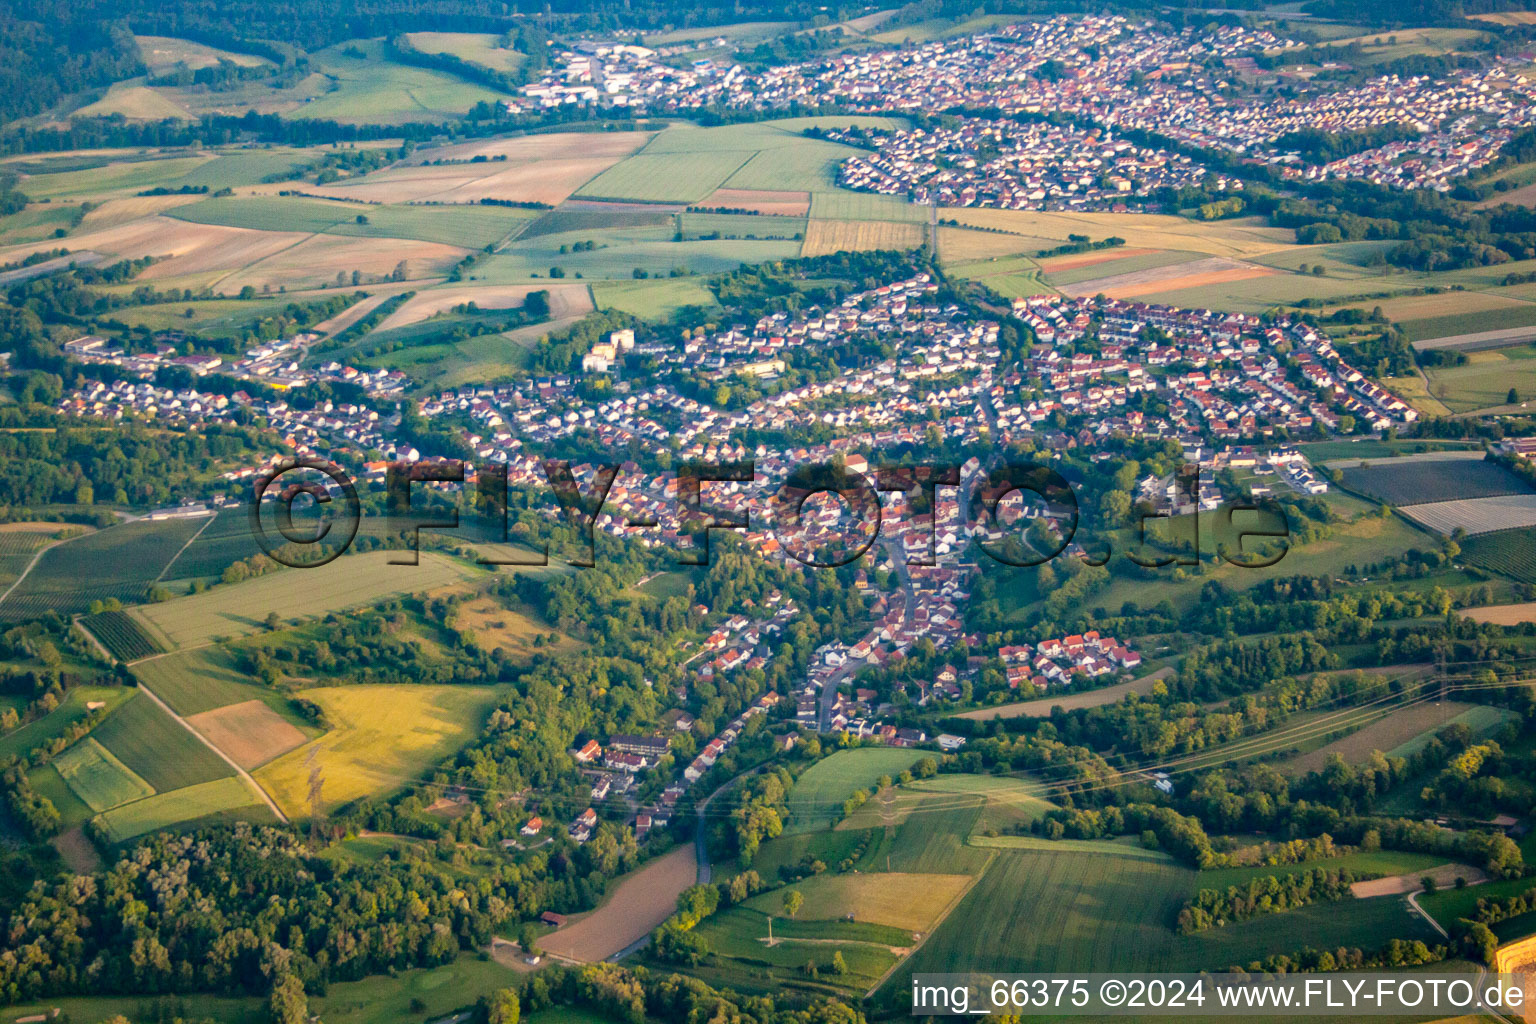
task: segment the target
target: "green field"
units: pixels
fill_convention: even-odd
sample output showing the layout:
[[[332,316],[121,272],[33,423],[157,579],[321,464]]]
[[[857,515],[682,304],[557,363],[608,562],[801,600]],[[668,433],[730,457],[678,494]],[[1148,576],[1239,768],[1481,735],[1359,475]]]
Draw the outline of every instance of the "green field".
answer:
[[[786,832],[811,831],[830,825],[841,813],[844,801],[857,789],[872,790],[880,776],[889,775],[893,777],[916,764],[924,755],[918,752],[891,748],[872,747],[840,751],[820,761],[798,778],[787,799]]]
[[[66,205],[32,205],[23,210],[0,218],[0,244],[7,245],[24,243],[54,237],[58,230],[70,231],[75,211]]]
[[[656,278],[668,279],[672,273],[711,274],[735,269],[742,264],[792,258],[800,253],[799,241],[739,240],[697,240],[676,242],[670,225],[570,232],[520,238],[514,246],[477,264],[474,271],[478,282],[493,284],[519,283],[549,276],[552,267],[560,267],[568,278],[631,282],[637,268]],[[562,246],[595,241],[597,248],[579,252],[560,252]]]
[[[140,520],[88,534],[50,548],[15,589],[0,604],[0,622],[36,617],[51,609],[68,616],[86,611],[92,601],[114,598],[128,604],[142,600],[149,586],[158,579],[185,543],[208,523],[207,519],[177,519],[156,521]]]
[[[860,220],[887,220],[925,222],[929,219],[929,208],[908,202],[903,198],[878,194],[843,191],[819,190],[813,192],[810,214],[815,219]]]
[[[1470,353],[1468,363],[1460,366],[1427,368],[1425,372],[1429,380],[1429,393],[1456,413],[1505,406],[1509,389],[1514,388],[1520,401],[1527,401],[1536,395],[1536,354],[1527,345],[1504,350]]]
[[[234,775],[234,770],[196,736],[147,697],[139,695],[115,710],[93,733],[93,737],[127,768],[138,775],[159,794],[166,795],[178,789]]]
[[[598,309],[619,309],[648,320],[666,321],[680,309],[692,305],[712,309],[717,303],[714,294],[694,279],[664,279],[641,281],[610,281],[594,283],[591,290]]]
[[[38,720],[31,722],[0,737],[0,759],[24,755],[41,745],[63,735],[71,726],[85,718],[90,713],[87,704],[104,701],[108,712],[136,694],[131,688],[115,687],[82,686],[69,689],[56,709]]]
[[[46,764],[28,773],[28,780],[38,794],[48,799],[59,813],[61,831],[84,825],[96,812],[81,799],[60,774],[55,764]]]
[[[498,46],[500,36],[490,33],[448,32],[414,32],[408,34],[407,38],[411,45],[422,52],[450,54],[466,61],[504,72],[513,72],[521,63],[524,57],[516,50]]]
[[[888,118],[843,116],[786,119],[710,128],[676,125],[657,135],[642,150],[599,175],[580,189],[577,196],[647,202],[697,202],[718,188],[801,192],[835,188],[836,169],[843,160],[859,152],[856,148],[806,137],[801,132],[812,126],[832,127],[859,124],[874,127],[891,127],[899,123]]]
[[[108,164],[103,166],[31,176],[27,180],[26,191],[29,196],[56,200],[98,196],[107,193],[131,193],[167,184],[182,178],[208,162],[210,158],[199,156],[183,156]]]
[[[203,647],[192,650],[172,653],[136,665],[133,670],[142,682],[179,714],[185,716],[259,698],[283,714],[287,700],[273,690],[255,683],[237,669],[234,655],[218,647]]]
[[[775,946],[766,945],[768,922],[764,914],[742,907],[734,907],[713,916],[698,926],[697,933],[715,953],[709,965],[692,971],[704,980],[719,985],[744,984],[754,989],[770,986],[777,989],[805,987],[857,996],[871,988],[900,958],[891,949],[911,942],[911,933],[854,922],[832,921],[800,922],[776,914],[773,923]],[[824,970],[838,951],[844,958],[848,972],[838,977]],[[820,978],[813,982],[803,970],[809,961],[821,965]]]
[[[269,613],[275,612],[285,621],[371,604],[396,594],[426,591],[466,579],[471,571],[465,566],[432,552],[421,552],[419,566],[391,565],[389,559],[401,556],[398,552],[381,551],[343,556],[324,566],[305,569],[282,569],[245,582],[214,587],[202,593],[135,609],[135,614],[179,648],[206,643],[220,637],[231,638],[249,635],[262,629]]]
[[[270,811],[240,778],[231,776],[190,786],[126,804],[104,813],[97,819],[112,842],[122,842],[155,830],[186,822],[240,818],[261,822],[275,821]]]
[[[1181,938],[1170,926],[1198,880],[1196,873],[1167,861],[1040,850],[1000,852],[981,879],[931,939],[906,964],[903,972],[977,970],[1013,972],[1080,970],[1085,962],[1105,971],[1134,970],[1152,971],[1216,969],[1306,947],[1331,948],[1342,945],[1376,949],[1391,937],[1432,941],[1438,936],[1395,897],[1350,901],[1347,906],[1323,903]]]
[[[92,737],[87,736],[55,759],[54,766],[72,790],[95,812],[101,812],[125,803],[153,795],[155,790]]]
[[[749,151],[720,151],[681,153],[650,152],[649,147],[618,163],[587,183],[576,193],[577,197],[636,202],[695,203],[712,193],[755,156]]]
[[[325,93],[291,111],[291,116],[315,119],[332,119],[345,122],[394,123],[440,120],[464,114],[479,101],[494,103],[502,98],[498,92],[445,73],[396,63],[388,58],[383,43],[377,40],[355,40],[326,49],[315,55],[332,84]],[[348,54],[347,50],[360,51],[360,55]]]

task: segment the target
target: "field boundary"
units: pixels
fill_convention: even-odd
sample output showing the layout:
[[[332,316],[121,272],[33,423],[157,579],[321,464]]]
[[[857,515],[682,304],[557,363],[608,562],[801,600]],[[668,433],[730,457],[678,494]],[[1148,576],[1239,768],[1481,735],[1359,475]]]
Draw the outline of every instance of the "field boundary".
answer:
[[[177,722],[224,761],[249,787],[257,793],[282,824],[290,824],[291,822],[274,800],[255,780],[248,771],[237,763],[222,750],[193,726],[150,689],[140,681],[138,689],[148,697]]]
[[[870,999],[888,982],[890,978],[901,965],[909,960],[938,932],[949,917],[991,868],[997,856],[996,850],[988,850],[987,860],[980,870],[970,876],[970,880],[955,896],[920,939],[913,943],[905,955],[897,959],[864,995],[864,999]]]

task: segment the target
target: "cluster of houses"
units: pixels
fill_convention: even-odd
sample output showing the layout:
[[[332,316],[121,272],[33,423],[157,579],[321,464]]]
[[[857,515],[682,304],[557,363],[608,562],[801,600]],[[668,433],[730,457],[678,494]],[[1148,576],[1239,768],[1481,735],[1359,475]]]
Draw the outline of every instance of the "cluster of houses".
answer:
[[[1111,637],[1103,636],[1096,630],[1081,634],[1043,640],[1033,646],[1027,644],[1002,646],[998,653],[1006,668],[1006,678],[1011,689],[1027,684],[1042,692],[1054,685],[1065,685],[1077,674],[1091,679],[1139,668],[1143,662],[1140,654]]]
[[[848,158],[838,169],[838,183],[845,188],[906,197],[915,203],[952,207],[988,207],[1025,210],[1062,209],[1124,211],[1127,197],[1144,197],[1160,189],[1175,189],[1205,184],[1208,169],[1190,157],[1111,138],[1107,132],[1041,123],[1023,125],[1010,121],[964,118],[951,125],[896,131],[832,130],[824,137],[857,145],[873,143],[873,155]],[[1212,183],[1218,190],[1241,189],[1242,181],[1217,175]]]
[[[1449,189],[1453,180],[1494,160],[1514,131],[1536,122],[1528,77],[1507,61],[1439,76],[1382,75],[1350,88],[1302,75],[1287,76],[1284,96],[1271,91],[1281,77],[1260,72],[1255,57],[1281,54],[1302,44],[1264,30],[1231,25],[1175,30],[1118,16],[1065,15],[917,45],[869,50],[754,70],[710,58],[670,63],[653,49],[621,43],[584,41],[554,53],[551,69],[507,105],[515,111],[569,105],[622,106],[653,113],[676,113],[714,106],[765,110],[832,105],[867,112],[994,109],[1003,116],[979,131],[997,144],[967,148],[964,129],[929,152],[933,137],[913,133],[872,158],[858,158],[844,172],[850,185],[963,205],[1090,208],[1135,190],[1138,180],[1203,181],[1204,169],[1155,150],[1105,152],[1104,139],[1017,121],[1015,115],[1065,114],[1113,132],[1152,131],[1192,146],[1217,149],[1266,162],[1299,179],[1356,178],[1404,188]],[[1314,163],[1291,145],[1298,131],[1337,134],[1396,127],[1402,137],[1334,161]]]

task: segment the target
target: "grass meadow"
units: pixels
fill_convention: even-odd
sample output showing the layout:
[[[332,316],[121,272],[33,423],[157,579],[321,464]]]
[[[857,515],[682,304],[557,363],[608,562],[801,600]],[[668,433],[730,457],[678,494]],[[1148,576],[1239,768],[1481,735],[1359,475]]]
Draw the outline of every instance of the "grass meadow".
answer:
[[[872,790],[881,775],[894,776],[914,766],[922,757],[922,753],[896,748],[870,747],[840,751],[814,765],[797,780],[787,800],[786,831],[810,831],[830,825],[841,812],[843,803],[858,789]]]
[[[123,842],[149,832],[184,823],[238,819],[265,822],[275,821],[267,807],[241,778],[230,776],[160,794],[117,807],[100,815],[98,820],[112,842]]]
[[[252,580],[214,587],[200,594],[137,608],[132,612],[176,646],[189,647],[218,639],[248,636],[264,628],[266,617],[273,612],[285,622],[374,603],[392,595],[430,590],[466,579],[472,573],[466,566],[433,552],[421,552],[419,566],[389,564],[392,557],[400,557],[400,552],[380,551],[343,556],[320,568],[278,570]]]

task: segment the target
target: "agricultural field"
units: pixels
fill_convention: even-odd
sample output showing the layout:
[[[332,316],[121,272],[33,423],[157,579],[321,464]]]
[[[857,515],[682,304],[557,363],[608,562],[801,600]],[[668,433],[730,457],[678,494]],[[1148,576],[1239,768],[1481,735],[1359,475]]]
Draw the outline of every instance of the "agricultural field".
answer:
[[[1393,711],[1344,737],[1278,763],[1277,767],[1289,774],[1298,775],[1321,770],[1335,753],[1351,764],[1365,763],[1374,751],[1393,753],[1422,736],[1432,734],[1478,706],[1454,701],[1425,701]]]
[[[1403,513],[1430,530],[1447,535],[1459,530],[1471,535],[1500,531],[1510,528],[1536,525],[1536,494],[1525,493],[1494,497],[1415,504],[1402,509]]]
[[[134,661],[163,651],[157,640],[145,630],[139,622],[124,611],[107,611],[82,618],[79,624],[103,645],[113,657],[125,662]]]
[[[1528,527],[1493,531],[1466,538],[1461,544],[1463,561],[1523,582],[1536,583],[1536,533]]]
[[[1163,249],[1244,260],[1294,246],[1294,231],[1269,226],[1252,217],[1201,223],[1170,215],[1021,211],[977,208],[945,208],[939,216],[958,221],[960,225],[996,229],[1036,238],[1050,239],[1054,245],[1067,242],[1069,234],[1087,235],[1095,240],[1112,236],[1124,238],[1127,246],[1142,249]],[[813,205],[812,216],[824,216]]]
[[[1424,458],[1396,459],[1383,463],[1344,469],[1343,477],[1346,486],[1380,502],[1397,506],[1530,493],[1530,487],[1514,473],[1495,463],[1477,459],[1436,458],[1431,454]]]
[[[201,92],[191,89],[158,89],[159,94],[196,116],[211,112],[240,114],[248,109],[296,117],[337,120],[346,123],[390,124],[453,119],[463,115],[477,102],[497,102],[501,97],[498,92],[447,73],[398,63],[390,58],[382,39],[355,39],[311,54],[317,72],[286,88],[275,89],[258,81],[227,92]]]
[[[306,689],[297,695],[321,706],[331,726],[328,732],[266,765],[255,773],[257,779],[287,814],[308,814],[311,770],[318,767],[324,781],[322,798],[327,808],[394,791],[455,752],[473,736],[503,692],[498,688],[463,685],[355,685]]]
[[[500,37],[491,33],[445,32],[415,32],[405,34],[410,45],[423,52],[446,54],[502,72],[513,72],[521,63],[524,57],[518,51],[498,45]]]
[[[1536,396],[1536,350],[1526,344],[1490,351],[1470,352],[1466,365],[1427,367],[1425,373],[1429,380],[1429,393],[1456,413],[1502,408],[1507,404],[1509,389],[1515,389],[1518,403]]]
[[[1437,935],[1394,898],[1352,901],[1345,914],[1335,905],[1319,904],[1181,938],[1169,926],[1201,876],[1166,859],[1041,849],[999,851],[977,885],[906,965],[903,973],[979,969],[1013,972],[1071,970],[1086,962],[1101,970],[1189,970],[1247,963],[1274,952],[1342,945],[1375,948],[1384,936],[1433,940]],[[1048,930],[1037,927],[1042,920],[1054,923]],[[1031,907],[1028,915],[1018,913],[1019,907]]]
[[[810,191],[795,191],[778,188],[760,189],[746,189],[720,188],[704,199],[700,205],[710,208],[749,209],[760,215],[804,218],[810,212]]]
[[[717,273],[735,269],[743,264],[797,257],[802,243],[794,240],[760,240],[728,239],[675,241],[672,227],[659,225],[540,235],[519,240],[517,244],[476,264],[476,280],[496,284],[526,283],[535,280],[548,280],[552,268],[559,268],[567,282],[574,277],[592,281],[632,281],[637,268],[654,279]],[[587,251],[571,251],[573,244],[595,242],[595,248]]]
[[[335,234],[356,237],[409,239],[475,249],[498,243],[540,215],[535,211],[475,204],[370,206],[289,196],[250,196],[210,199],[177,207],[167,215],[190,222],[252,229]]]
[[[1045,283],[1040,275],[1039,265],[1032,259],[1024,255],[986,260],[981,260],[952,266],[947,269],[955,277],[975,281],[1006,298],[1025,298],[1036,295],[1054,294],[1055,290]]]
[[[827,921],[846,920],[886,926],[906,932],[929,932],[972,882],[969,875],[920,875],[901,872],[871,872],[871,874],[818,875],[793,884],[806,901],[794,921]],[[743,906],[772,917],[783,917],[782,892],[773,891],[747,901]]]
[[[258,698],[246,701],[193,715],[187,719],[201,734],[243,768],[250,770],[265,764],[306,742],[310,737]]]
[[[881,775],[894,776],[913,767],[924,755],[918,752],[896,748],[870,747],[837,752],[814,765],[797,780],[787,799],[786,832],[811,831],[830,825],[841,812],[843,803],[858,789],[872,790]]]
[[[39,615],[50,609],[67,616],[86,612],[92,601],[114,599],[128,603],[142,601],[149,586],[159,579],[177,553],[208,521],[178,519],[126,523],[84,535],[49,548],[22,579],[0,601],[0,622],[12,622]]]
[[[903,198],[881,194],[827,189],[812,190],[810,209],[810,218],[826,220],[887,220],[926,223],[930,215],[929,207],[912,204]]]
[[[667,321],[680,310],[691,305],[708,309],[717,306],[716,296],[706,287],[692,279],[663,279],[640,281],[609,281],[593,283],[591,290],[596,307],[600,309],[618,309],[651,321]]]
[[[490,198],[558,205],[580,186],[644,145],[652,136],[647,131],[571,132],[501,139],[479,140],[418,150],[408,161],[353,179],[305,190],[342,198],[389,204],[416,202],[468,203]],[[481,155],[488,159],[478,163],[468,163]]]
[[[69,689],[56,709],[44,716],[0,736],[0,760],[13,756],[23,756],[39,746],[65,734],[69,728],[91,714],[88,705],[99,702],[105,705],[105,711],[109,713],[137,694],[129,687],[77,686]]]
[[[225,61],[244,67],[257,67],[270,64],[268,60],[258,56],[221,49],[184,39],[164,36],[136,35],[135,40],[143,63],[152,76],[166,75],[182,67],[191,70],[216,66]]]
[[[135,665],[132,671],[140,681],[181,715],[188,716],[226,706],[264,698],[274,705],[284,705],[285,699],[269,688],[258,684],[237,668],[234,655],[222,647],[206,646],[156,657]]]
[[[118,708],[92,732],[92,738],[160,794],[233,775],[233,771],[227,763],[148,697],[139,694]]]
[[[643,938],[676,910],[677,897],[697,879],[696,849],[690,841],[621,878],[599,908],[540,939],[540,946],[547,952],[562,959],[580,962],[595,962],[604,960]]]
[[[131,801],[154,795],[154,789],[91,736],[87,736],[67,749],[53,761],[54,767],[70,788],[92,811],[98,813]]]
[[[274,822],[270,811],[241,778],[230,776],[159,794],[114,808],[100,815],[98,821],[111,841],[120,843],[150,832],[186,822],[210,820],[246,820],[264,823]]]
[[[1157,672],[1123,683],[1091,690],[1053,695],[1032,700],[1001,705],[964,712],[956,717],[983,721],[999,718],[1032,717],[1048,717],[1056,706],[1068,710],[1101,706],[1118,702],[1129,694],[1143,695],[1151,691],[1153,685],[1167,672]]]
[[[56,539],[64,528],[62,524],[52,523],[12,523],[0,529],[0,587],[7,587],[21,576],[38,552]]]
[[[751,152],[729,151],[651,153],[649,147],[599,175],[576,192],[577,197],[617,201],[665,203],[695,203],[714,191],[754,156]]]
[[[924,242],[924,228],[917,223],[892,221],[849,221],[812,219],[807,228],[801,255],[809,257],[845,251],[890,250],[918,248]]]
[[[1223,256],[1206,256],[1166,264],[1133,259],[1127,262],[1134,265],[1151,262],[1155,265],[1133,270],[1123,270],[1114,262],[1103,264],[1098,268],[1102,273],[1067,284],[1055,282],[1063,293],[1075,297],[1092,296],[1102,294],[1115,298],[1128,299],[1163,294],[1175,294],[1280,274],[1271,268]]]
[[[320,568],[278,570],[245,582],[215,587],[199,594],[134,609],[134,613],[177,647],[189,647],[222,638],[248,636],[264,628],[267,615],[275,611],[285,622],[374,603],[397,594],[426,591],[467,579],[473,570],[437,553],[421,552],[419,566],[389,564],[398,552],[378,551],[344,556]]]

